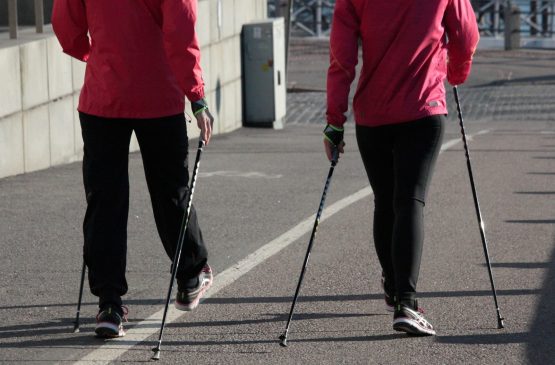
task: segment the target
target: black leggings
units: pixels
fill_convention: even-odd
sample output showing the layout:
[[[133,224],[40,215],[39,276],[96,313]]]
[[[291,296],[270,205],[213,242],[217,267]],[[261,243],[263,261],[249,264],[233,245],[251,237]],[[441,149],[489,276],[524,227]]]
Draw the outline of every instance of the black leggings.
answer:
[[[406,123],[373,127],[356,126],[357,141],[362,158],[375,198],[374,222],[373,227],[375,248],[385,277],[385,290],[391,295],[395,295],[398,302],[412,302],[415,297],[423,243],[423,211],[427,190],[440,147],[443,134],[444,115],[436,115]]]
[[[84,258],[89,271],[89,283],[92,294],[100,297],[100,308],[109,302],[121,306],[121,298],[128,290],[126,279],[127,226],[129,203],[128,154],[131,136],[134,131],[140,146],[148,189],[150,194],[156,226],[168,258],[173,259],[186,202],[189,176],[187,165],[188,141],[184,114],[152,119],[111,119],[80,113],[80,118],[84,143],[83,174],[87,205],[87,209],[84,221]],[[190,279],[199,273],[207,259],[207,252],[194,208],[192,206],[177,274],[177,281]]]

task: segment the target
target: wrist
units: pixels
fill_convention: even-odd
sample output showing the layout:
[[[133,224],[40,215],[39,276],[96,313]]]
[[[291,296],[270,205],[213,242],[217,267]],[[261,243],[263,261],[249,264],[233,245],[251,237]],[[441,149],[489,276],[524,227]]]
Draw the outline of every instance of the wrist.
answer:
[[[344,129],[342,127],[334,126],[336,125],[327,124],[323,132],[324,138],[326,140],[331,144],[336,147],[340,145],[340,144],[343,140]]]
[[[342,133],[344,132],[344,128],[341,126],[334,125],[329,123],[326,124],[326,129],[329,128],[336,132],[340,132]]]
[[[203,98],[197,101],[191,102],[191,108],[194,116],[196,116],[202,112],[208,109],[208,105],[205,98]]]

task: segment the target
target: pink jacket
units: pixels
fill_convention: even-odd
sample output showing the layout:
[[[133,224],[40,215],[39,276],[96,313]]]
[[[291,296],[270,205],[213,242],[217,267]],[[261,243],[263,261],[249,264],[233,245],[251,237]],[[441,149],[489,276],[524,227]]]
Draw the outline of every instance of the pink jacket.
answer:
[[[55,0],[52,16],[53,29],[65,53],[87,63],[85,78],[79,101],[78,111],[102,117],[119,118],[153,118],[184,113],[184,95],[191,101],[198,101],[204,97],[204,86],[200,64],[200,53],[195,30],[197,7],[196,0]]]
[[[348,108],[348,97],[350,86],[355,76],[355,67],[357,63],[359,38],[362,46],[362,69],[353,104],[355,120],[358,125],[374,126],[406,122],[427,116],[447,113],[444,82],[445,76],[451,84],[464,83],[470,71],[471,60],[479,39],[478,30],[474,12],[468,0],[435,0],[417,1],[395,0],[336,0],[330,43],[330,63],[327,82],[327,119],[330,124],[342,126],[346,119],[345,114]]]

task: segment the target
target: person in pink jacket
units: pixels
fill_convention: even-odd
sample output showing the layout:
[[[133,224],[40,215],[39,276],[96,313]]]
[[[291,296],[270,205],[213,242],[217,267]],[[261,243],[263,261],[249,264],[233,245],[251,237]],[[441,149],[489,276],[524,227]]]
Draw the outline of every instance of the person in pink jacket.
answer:
[[[382,270],[382,282],[385,294],[386,310],[393,312],[393,329],[417,335],[435,335],[435,329],[424,317],[415,297],[423,243],[423,212],[427,190],[441,143],[447,110],[444,83],[445,78],[453,85],[464,83],[470,71],[472,58],[479,39],[477,23],[469,0],[434,0],[417,2],[397,0],[336,0],[330,43],[330,63],[327,82],[327,124],[323,134],[326,154],[330,160],[336,151],[343,153],[343,128],[346,118],[350,86],[355,77],[355,70],[359,57],[359,43],[362,49],[362,68],[353,103],[357,142],[374,196],[375,205],[373,225],[374,243]]]
[[[131,134],[135,133],[140,146],[147,183],[151,198],[156,225],[166,252],[171,260],[176,247],[188,189],[188,138],[184,112],[185,98],[189,99],[203,140],[208,143],[211,137],[213,121],[204,98],[204,85],[200,63],[200,52],[195,30],[197,0],[55,0],[52,16],[53,29],[65,53],[87,63],[84,84],[81,91],[78,108],[84,144],[83,175],[87,206],[83,227],[84,233],[84,259],[87,266],[91,292],[99,298],[99,311],[95,333],[101,337],[117,337],[125,335],[122,323],[126,314],[121,298],[128,290],[126,279],[127,224],[129,204],[128,155]],[[212,283],[212,274],[207,262],[207,252],[194,208],[192,208],[177,275],[178,291],[175,304],[178,309],[191,310],[198,304],[198,300]]]

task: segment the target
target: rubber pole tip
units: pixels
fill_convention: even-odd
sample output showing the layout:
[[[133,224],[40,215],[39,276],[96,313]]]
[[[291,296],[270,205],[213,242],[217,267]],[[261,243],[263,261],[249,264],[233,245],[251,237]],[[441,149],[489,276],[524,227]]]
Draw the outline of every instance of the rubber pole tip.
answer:
[[[503,329],[505,327],[504,322],[504,318],[500,318],[498,321],[498,329]]]
[[[289,346],[287,344],[287,339],[285,335],[282,335],[279,337],[280,341],[280,345],[281,347],[285,347]]]
[[[154,354],[151,358],[152,360],[156,360],[156,361],[160,359],[160,351],[161,353],[160,349],[156,348],[155,348],[151,350],[155,353]]]
[[[73,333],[79,333],[80,331],[79,325],[77,324],[75,324],[73,331]]]

